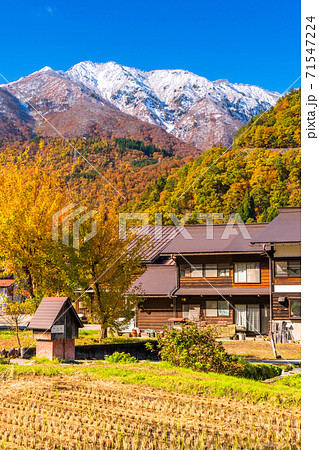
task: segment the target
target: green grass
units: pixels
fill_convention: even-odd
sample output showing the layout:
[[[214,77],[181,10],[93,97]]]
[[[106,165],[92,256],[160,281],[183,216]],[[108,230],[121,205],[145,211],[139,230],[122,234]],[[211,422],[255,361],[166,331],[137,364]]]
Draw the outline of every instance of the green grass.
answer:
[[[61,360],[61,359],[55,357],[51,360],[46,357],[33,357],[32,356],[31,361],[35,361],[40,364],[57,365],[64,361]]]
[[[8,371],[8,366],[0,366],[0,372],[4,377],[10,374],[38,376],[46,375],[50,376],[67,375],[77,375],[91,378],[107,379],[118,382],[152,387],[180,393],[202,395],[214,397],[225,397],[244,400],[255,403],[262,402],[267,402],[288,407],[300,405],[300,375],[290,376],[269,384],[247,379],[212,373],[201,373],[188,369],[174,367],[162,362],[157,364],[148,362],[136,364],[113,364],[101,362],[95,362],[88,365],[71,365],[67,366],[53,365],[13,366],[12,370]]]

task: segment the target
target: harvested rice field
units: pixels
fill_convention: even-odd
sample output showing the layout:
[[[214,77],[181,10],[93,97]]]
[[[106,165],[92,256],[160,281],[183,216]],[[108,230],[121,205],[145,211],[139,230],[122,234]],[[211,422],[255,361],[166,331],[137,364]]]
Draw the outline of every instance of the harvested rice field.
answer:
[[[166,365],[145,364],[111,365],[97,363],[86,366],[28,367],[1,367],[0,412],[0,439],[1,449],[182,449],[300,449],[300,417],[298,388],[299,376],[294,376],[269,384],[244,379],[241,387],[240,379],[212,374],[202,374],[182,369],[174,370]],[[246,396],[244,391],[251,388],[254,394]],[[235,379],[233,390],[228,388]],[[175,389],[170,381],[174,379]]]

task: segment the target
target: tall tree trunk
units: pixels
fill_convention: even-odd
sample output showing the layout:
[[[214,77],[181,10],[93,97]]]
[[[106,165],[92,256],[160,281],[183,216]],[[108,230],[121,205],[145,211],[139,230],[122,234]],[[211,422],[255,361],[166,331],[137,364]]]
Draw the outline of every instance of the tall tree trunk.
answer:
[[[25,271],[26,280],[27,288],[31,299],[32,298],[35,296],[34,293],[34,288],[32,276],[30,272],[28,267],[27,268],[26,266]]]
[[[99,317],[101,321],[101,328],[100,339],[106,339],[107,337],[107,323],[105,323],[104,319],[104,315],[103,306],[101,301],[101,297],[100,288],[98,283],[95,283],[91,286],[93,287],[95,302],[98,308]],[[95,272],[95,268],[93,265],[92,269],[93,275],[96,276]]]
[[[101,325],[101,330],[100,339],[104,339],[107,338],[107,326],[104,324]]]
[[[15,322],[16,336],[19,349],[19,356],[21,356],[21,344],[19,336],[19,322],[17,319]]]

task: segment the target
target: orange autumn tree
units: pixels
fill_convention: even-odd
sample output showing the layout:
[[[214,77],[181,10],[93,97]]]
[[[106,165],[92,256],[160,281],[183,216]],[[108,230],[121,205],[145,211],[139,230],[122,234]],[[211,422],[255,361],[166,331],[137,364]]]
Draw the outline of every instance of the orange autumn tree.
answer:
[[[54,175],[44,171],[38,164],[28,164],[28,157],[19,161],[11,160],[2,161],[0,172],[0,202],[3,206],[0,211],[0,268],[4,271],[4,275],[14,274],[20,294],[30,299],[35,299],[35,306],[43,296],[58,295],[71,295],[76,285],[75,255],[73,249],[52,240],[52,215],[72,200],[72,191],[62,186]]]

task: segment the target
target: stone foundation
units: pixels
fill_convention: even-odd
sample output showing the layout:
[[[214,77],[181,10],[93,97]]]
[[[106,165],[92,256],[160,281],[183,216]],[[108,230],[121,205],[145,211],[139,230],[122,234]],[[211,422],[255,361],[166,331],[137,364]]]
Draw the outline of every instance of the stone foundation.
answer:
[[[75,343],[74,339],[67,339],[65,340],[38,340],[36,343],[36,357],[45,357],[51,360],[55,357],[65,360],[75,360]]]

